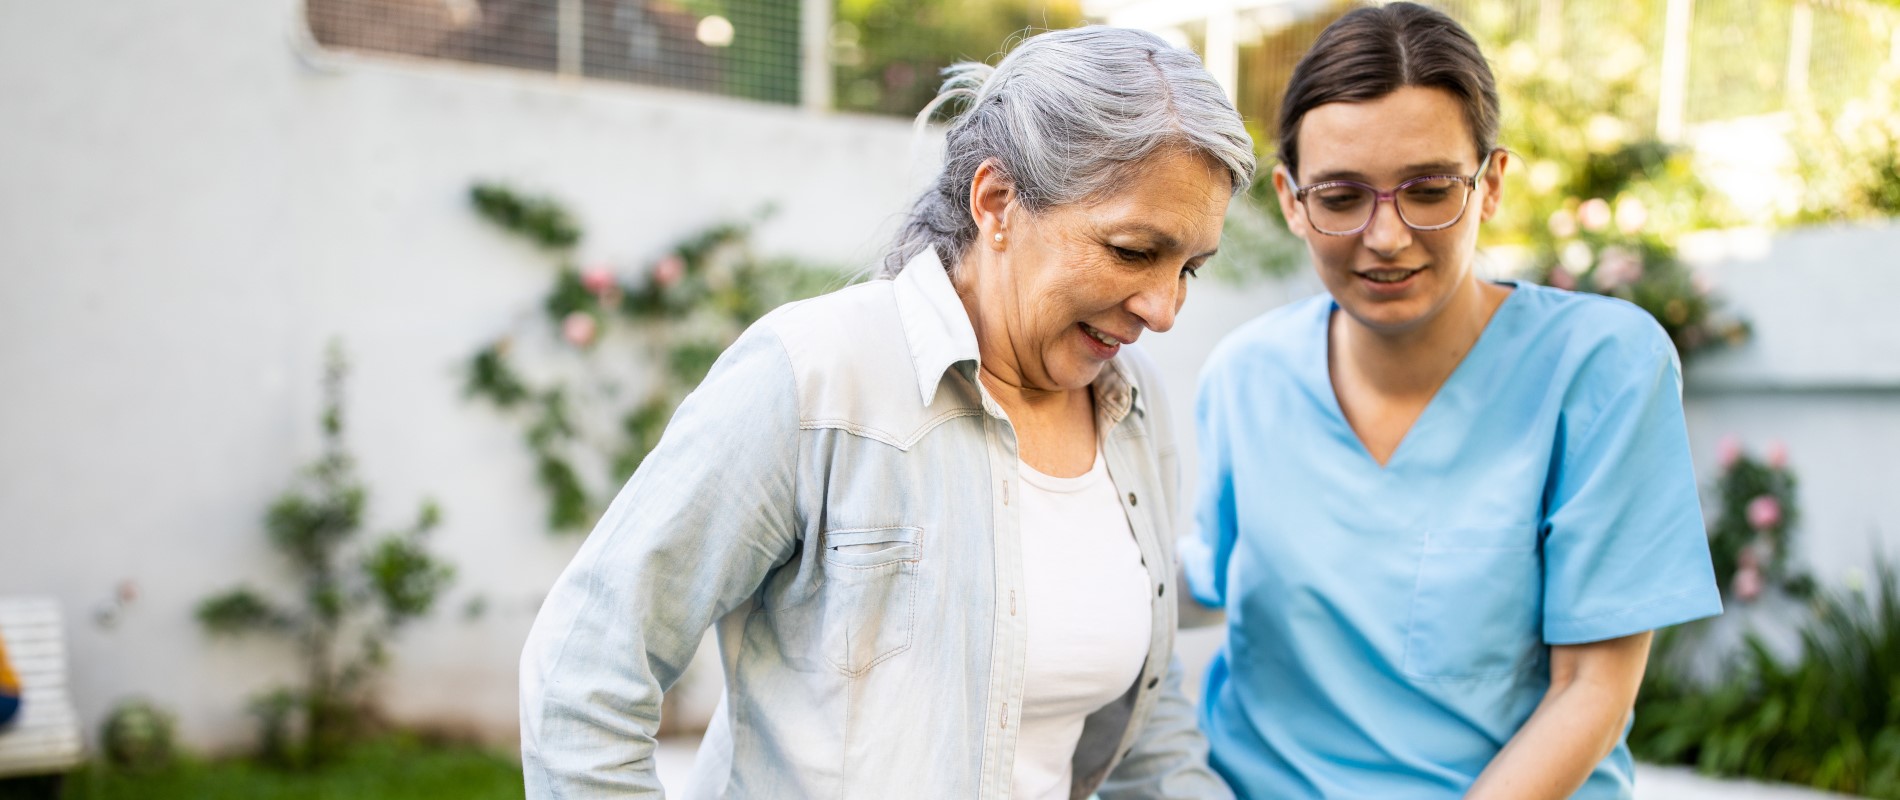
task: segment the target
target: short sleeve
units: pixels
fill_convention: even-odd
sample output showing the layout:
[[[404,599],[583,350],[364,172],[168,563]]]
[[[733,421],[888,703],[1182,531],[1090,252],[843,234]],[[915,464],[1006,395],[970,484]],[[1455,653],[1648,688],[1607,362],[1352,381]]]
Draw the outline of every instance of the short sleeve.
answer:
[[[1576,380],[1590,383],[1570,393],[1580,408],[1566,408],[1545,512],[1543,636],[1548,644],[1577,644],[1627,636],[1721,613],[1721,599],[1712,568],[1682,411],[1680,369],[1675,352],[1660,330],[1643,329],[1634,341],[1607,343],[1583,362]]]
[[[1227,566],[1237,534],[1237,525],[1230,445],[1231,432],[1227,428],[1224,412],[1229,402],[1221,372],[1221,361],[1216,360],[1203,375],[1197,396],[1196,417],[1198,460],[1198,485],[1196,490],[1193,532],[1179,541],[1178,553],[1185,582],[1193,598],[1206,608],[1223,608],[1225,603]]]

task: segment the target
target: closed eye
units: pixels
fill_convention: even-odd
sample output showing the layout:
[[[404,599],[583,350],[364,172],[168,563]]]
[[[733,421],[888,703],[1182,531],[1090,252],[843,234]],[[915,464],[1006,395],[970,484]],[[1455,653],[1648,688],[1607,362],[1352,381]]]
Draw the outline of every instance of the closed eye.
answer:
[[[1121,260],[1128,263],[1136,263],[1145,262],[1148,258],[1148,253],[1112,245],[1109,245],[1109,249]]]
[[[1187,278],[1198,278],[1198,272],[1204,265],[1204,263],[1191,263],[1184,266],[1182,272],[1183,276]]]

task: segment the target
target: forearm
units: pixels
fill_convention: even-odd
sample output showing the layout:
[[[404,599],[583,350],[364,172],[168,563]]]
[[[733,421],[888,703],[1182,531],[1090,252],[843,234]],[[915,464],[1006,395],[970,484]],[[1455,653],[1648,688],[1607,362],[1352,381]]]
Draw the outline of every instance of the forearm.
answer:
[[[1490,763],[1466,796],[1468,800],[1559,800],[1570,797],[1619,742],[1631,708],[1619,688],[1579,680],[1548,694],[1529,720]]]
[[[1466,796],[1468,800],[1559,800],[1570,797],[1588,778],[1592,771],[1617,745],[1628,722],[1646,664],[1651,634],[1645,632],[1608,640],[1583,644],[1551,646],[1550,685],[1542,702],[1527,721],[1485,769]]]

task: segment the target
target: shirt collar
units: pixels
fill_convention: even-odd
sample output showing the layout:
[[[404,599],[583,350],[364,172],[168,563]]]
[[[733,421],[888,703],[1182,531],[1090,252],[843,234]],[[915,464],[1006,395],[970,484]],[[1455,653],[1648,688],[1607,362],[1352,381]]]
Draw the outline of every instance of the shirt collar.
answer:
[[[912,360],[921,400],[926,407],[931,404],[944,377],[951,367],[963,362],[976,363],[979,353],[973,325],[934,248],[926,248],[908,262],[894,280],[895,299]]]
[[[974,372],[980,356],[973,325],[934,248],[925,249],[908,262],[892,281],[898,312],[910,351],[921,401],[926,406],[931,404],[946,374],[953,367],[967,362]],[[1111,424],[1121,421],[1131,409],[1145,416],[1147,412],[1138,384],[1121,357],[1111,360],[1092,386],[1099,413]]]

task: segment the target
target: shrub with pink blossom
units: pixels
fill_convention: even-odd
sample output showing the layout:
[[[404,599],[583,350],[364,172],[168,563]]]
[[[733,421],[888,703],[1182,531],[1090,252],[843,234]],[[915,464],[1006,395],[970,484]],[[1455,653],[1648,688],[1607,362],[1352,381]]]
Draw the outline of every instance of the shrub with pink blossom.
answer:
[[[472,188],[471,199],[478,213],[507,231],[535,243],[555,262],[551,285],[539,304],[546,317],[528,321],[529,328],[548,325],[559,345],[552,352],[514,345],[532,330],[514,330],[481,347],[468,364],[467,395],[482,398],[523,426],[525,441],[537,460],[536,477],[549,498],[548,523],[552,530],[583,530],[657,442],[677,403],[705,376],[716,359],[744,328],[773,308],[840,283],[839,273],[787,261],[758,258],[751,250],[749,222],[723,222],[687,236],[662,252],[634,262],[597,258],[578,268],[572,256],[582,239],[582,227],[561,203],[546,197],[525,197],[502,185],[482,184]],[[642,362],[653,367],[654,378],[642,392],[623,392],[615,366]],[[604,478],[589,478],[581,465],[604,466]],[[615,329],[638,332],[635,336],[611,336]]]
[[[1799,597],[1811,594],[1812,579],[1789,565],[1790,540],[1799,516],[1795,500],[1796,479],[1788,466],[1786,445],[1771,441],[1760,460],[1749,453],[1737,437],[1730,435],[1718,442],[1717,461],[1721,470],[1714,487],[1715,508],[1709,526],[1710,546],[1718,581],[1728,599],[1751,602],[1769,588],[1778,587]]]

